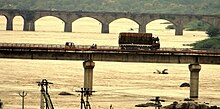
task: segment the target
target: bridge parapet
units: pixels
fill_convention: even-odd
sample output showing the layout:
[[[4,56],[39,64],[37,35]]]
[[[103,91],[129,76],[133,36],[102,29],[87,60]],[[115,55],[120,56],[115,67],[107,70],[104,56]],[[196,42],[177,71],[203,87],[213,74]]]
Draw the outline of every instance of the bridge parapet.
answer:
[[[64,45],[48,44],[12,44],[8,43],[4,44],[0,43],[0,58],[10,58],[33,59],[43,59],[66,60],[85,60],[83,61],[90,59],[91,57],[93,61],[105,61],[128,62],[137,62],[160,63],[168,63],[189,64],[193,63],[208,64],[220,64],[220,52],[200,51],[188,50],[184,51],[176,49],[174,50],[170,49],[152,50],[125,50],[118,48],[120,47],[112,46],[97,46],[97,48],[91,48],[91,46],[87,45],[78,45],[73,48],[67,47]]]
[[[22,43],[0,43],[0,49],[9,50],[18,49],[22,51],[22,49],[27,49],[30,51],[34,51],[36,50],[41,51],[39,50],[45,51],[45,50],[49,51],[58,50],[68,52],[74,51],[93,52],[122,52],[145,53],[149,53],[166,54],[179,54],[186,55],[184,54],[193,55],[211,55],[216,56],[220,55],[220,51],[202,50],[194,50],[190,48],[161,48],[158,50],[141,50],[143,49],[137,50],[126,50],[122,49],[118,46],[96,46],[94,49],[92,45],[81,45],[67,46],[63,44],[40,44]]]

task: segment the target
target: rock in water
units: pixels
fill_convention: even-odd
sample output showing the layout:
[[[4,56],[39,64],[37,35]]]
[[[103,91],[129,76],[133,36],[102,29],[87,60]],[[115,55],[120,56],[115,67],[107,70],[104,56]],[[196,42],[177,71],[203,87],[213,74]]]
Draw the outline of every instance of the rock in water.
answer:
[[[68,92],[63,92],[65,91],[61,92],[57,95],[74,95]]]
[[[190,87],[190,84],[188,83],[183,83],[179,86],[182,87]]]

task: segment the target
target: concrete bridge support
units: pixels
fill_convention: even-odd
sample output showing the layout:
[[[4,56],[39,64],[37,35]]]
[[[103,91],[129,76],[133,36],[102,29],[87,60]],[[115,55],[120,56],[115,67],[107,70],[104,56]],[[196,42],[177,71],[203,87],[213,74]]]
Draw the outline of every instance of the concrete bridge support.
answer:
[[[139,31],[137,32],[142,33],[146,33],[146,25],[139,25]]]
[[[175,33],[175,35],[183,35],[183,26],[176,26]]]
[[[24,24],[23,31],[35,31],[35,23],[32,21],[28,21],[24,20]]]
[[[64,32],[72,32],[72,22],[65,22]]]
[[[102,26],[101,30],[102,28],[101,33],[109,33],[109,24],[103,23],[102,22]]]
[[[13,17],[9,17],[11,18],[7,17],[7,19],[6,30],[13,30]]]
[[[201,65],[197,64],[191,64],[189,65],[190,75],[190,98],[198,98],[199,86],[199,72],[201,69]]]
[[[87,90],[92,91],[93,81],[93,69],[95,65],[96,64],[92,61],[85,61],[83,62],[84,72],[84,88],[89,89]],[[92,95],[92,92],[90,92],[89,95]]]

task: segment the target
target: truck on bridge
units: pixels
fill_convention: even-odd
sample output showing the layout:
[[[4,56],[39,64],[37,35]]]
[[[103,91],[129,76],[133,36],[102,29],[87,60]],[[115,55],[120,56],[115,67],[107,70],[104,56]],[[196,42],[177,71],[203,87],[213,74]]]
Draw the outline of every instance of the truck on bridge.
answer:
[[[119,46],[122,48],[120,49],[135,50],[142,50],[140,49],[149,50],[156,50],[160,48],[160,44],[159,39],[158,37],[154,37],[153,38],[152,33],[120,33],[119,36],[119,42],[118,40]]]

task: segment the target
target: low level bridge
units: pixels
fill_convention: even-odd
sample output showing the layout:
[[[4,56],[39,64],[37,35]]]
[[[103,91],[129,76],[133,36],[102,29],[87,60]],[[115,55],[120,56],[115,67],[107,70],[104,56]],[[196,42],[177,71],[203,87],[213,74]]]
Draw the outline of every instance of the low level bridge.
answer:
[[[85,62],[83,62],[84,72],[84,88],[89,88],[89,90],[92,90],[93,76],[93,69],[95,65],[94,61],[103,61],[126,62],[136,62],[159,63],[168,63],[185,64],[189,64],[190,76],[190,98],[198,98],[199,78],[199,72],[201,68],[201,64],[220,64],[220,51],[210,51],[194,50],[186,49],[162,48],[158,50],[128,50],[120,49],[120,47],[112,46],[98,46],[96,49],[91,46],[87,45],[78,45],[71,47],[63,45],[49,44],[38,44],[16,43],[0,43],[0,58],[24,59],[34,59],[57,60],[81,60]]]

